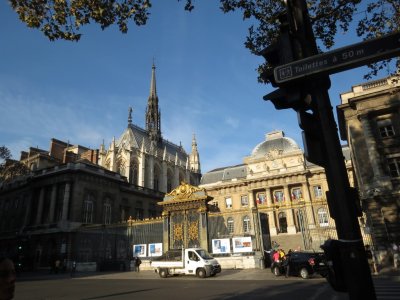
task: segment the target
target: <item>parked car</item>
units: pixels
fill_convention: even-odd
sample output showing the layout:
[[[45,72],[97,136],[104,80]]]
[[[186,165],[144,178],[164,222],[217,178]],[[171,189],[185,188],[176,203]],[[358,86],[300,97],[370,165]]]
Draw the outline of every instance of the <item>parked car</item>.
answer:
[[[318,274],[324,277],[328,276],[328,267],[326,263],[325,256],[324,252],[299,251],[291,252],[289,260],[289,276],[300,276],[305,279],[306,279],[315,274]],[[271,266],[271,272],[278,276],[285,273],[285,271],[281,261],[273,262]]]

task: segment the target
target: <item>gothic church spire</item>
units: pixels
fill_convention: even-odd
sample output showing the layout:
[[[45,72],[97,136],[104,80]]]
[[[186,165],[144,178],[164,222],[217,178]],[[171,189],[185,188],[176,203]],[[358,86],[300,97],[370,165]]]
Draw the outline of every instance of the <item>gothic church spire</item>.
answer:
[[[190,165],[190,169],[194,172],[199,173],[201,173],[200,164],[200,159],[198,150],[197,145],[195,134],[193,134],[192,143],[192,151],[189,156]]]
[[[158,98],[156,89],[155,67],[154,62],[152,66],[152,71],[150,89],[150,93],[146,110],[146,130],[148,131],[151,140],[157,142],[161,140],[161,127],[160,123],[161,114],[158,107]]]

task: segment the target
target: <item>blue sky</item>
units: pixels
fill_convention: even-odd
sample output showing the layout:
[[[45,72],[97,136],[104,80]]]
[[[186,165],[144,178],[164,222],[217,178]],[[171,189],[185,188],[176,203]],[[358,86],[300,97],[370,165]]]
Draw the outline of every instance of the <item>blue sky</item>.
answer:
[[[133,123],[144,128],[145,109],[150,87],[151,67],[154,59],[156,67],[157,90],[161,112],[161,125],[163,137],[177,144],[181,142],[186,151],[190,153],[192,136],[196,134],[203,173],[219,167],[240,164],[256,145],[264,140],[266,133],[275,130],[282,130],[302,147],[301,132],[298,126],[296,114],[293,110],[276,111],[271,103],[263,101],[262,96],[272,91],[272,87],[258,83],[256,68],[264,59],[253,55],[243,46],[249,23],[243,21],[240,14],[224,14],[218,9],[219,1],[195,1],[196,8],[190,13],[184,11],[183,4],[175,0],[153,1],[150,19],[147,25],[139,27],[130,22],[128,34],[121,34],[115,26],[102,31],[97,24],[84,27],[81,32],[83,36],[78,43],[62,41],[50,42],[40,31],[29,28],[19,20],[6,1],[0,1],[0,145],[4,145],[10,149],[14,158],[19,160],[20,152],[35,146],[48,151],[51,137],[90,148],[97,148],[104,141],[107,147],[114,136],[118,138],[127,126],[128,108],[133,106]],[[350,90],[351,86],[365,81],[362,77],[364,67],[331,76],[332,84],[330,95],[333,106],[339,105],[339,94]],[[335,48],[361,41],[349,35],[339,34]]]

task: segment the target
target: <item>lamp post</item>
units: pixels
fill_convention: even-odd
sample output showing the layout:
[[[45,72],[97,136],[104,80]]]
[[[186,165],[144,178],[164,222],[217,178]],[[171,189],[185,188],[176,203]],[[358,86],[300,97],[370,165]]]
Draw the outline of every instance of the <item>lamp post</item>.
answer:
[[[128,242],[128,257],[130,261],[132,258],[132,251],[131,253],[132,246],[131,248],[132,244],[132,224],[133,220],[131,216],[130,216],[127,222],[128,222],[129,226],[129,230],[128,237],[129,237]]]

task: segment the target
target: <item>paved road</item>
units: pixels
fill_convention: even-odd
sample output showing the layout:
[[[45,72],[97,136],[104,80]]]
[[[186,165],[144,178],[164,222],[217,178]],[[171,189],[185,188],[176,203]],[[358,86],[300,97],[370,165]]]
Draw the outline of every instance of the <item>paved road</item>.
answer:
[[[259,299],[278,300],[293,299],[300,300],[304,299],[311,300],[323,299],[328,300],[343,300],[348,298],[347,294],[337,293],[333,291],[324,278],[317,277],[306,280],[294,277],[287,278],[283,277],[275,277],[269,270],[252,269],[248,270],[225,270],[213,278],[200,279],[193,276],[179,276],[162,279],[153,271],[129,272],[101,274],[97,273],[91,274],[78,273],[73,279],[67,274],[50,275],[46,274],[25,274],[18,279],[15,300],[81,300],[108,299],[112,300],[137,299],[172,299],[176,300],[183,299],[187,300],[206,299]],[[400,299],[400,276],[391,274],[373,278],[379,300],[389,300]]]

